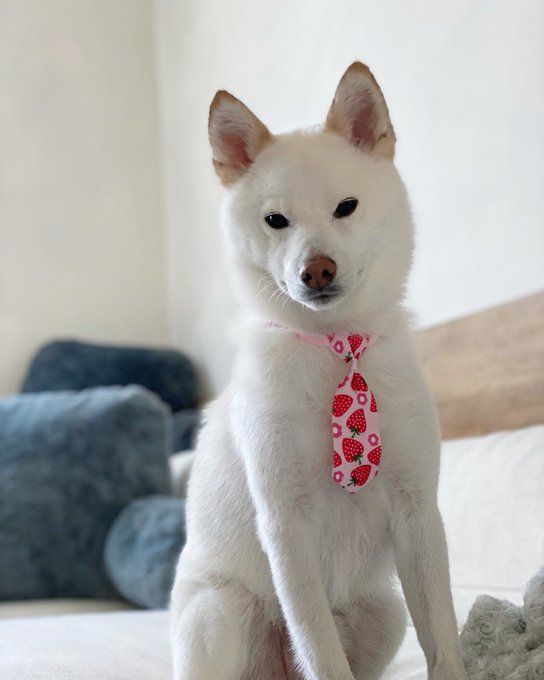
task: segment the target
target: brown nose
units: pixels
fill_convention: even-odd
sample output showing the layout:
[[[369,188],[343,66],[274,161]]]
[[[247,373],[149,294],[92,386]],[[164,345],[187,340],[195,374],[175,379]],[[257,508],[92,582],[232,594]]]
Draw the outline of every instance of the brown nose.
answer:
[[[317,290],[322,290],[332,283],[336,274],[336,265],[334,261],[328,257],[324,256],[317,256],[305,263],[304,267],[300,273],[300,278],[307,287]]]

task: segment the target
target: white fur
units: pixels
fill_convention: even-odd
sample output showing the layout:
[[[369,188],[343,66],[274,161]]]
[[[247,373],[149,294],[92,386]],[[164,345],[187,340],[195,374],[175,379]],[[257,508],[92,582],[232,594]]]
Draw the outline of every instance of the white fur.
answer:
[[[412,254],[413,229],[405,189],[393,163],[361,151],[337,134],[320,131],[277,136],[263,148],[247,172],[228,188],[222,222],[226,253],[247,317],[237,335],[238,353],[229,387],[208,409],[190,481],[187,505],[188,541],[180,558],[172,598],[172,640],[176,680],[377,680],[392,657],[404,635],[405,611],[392,583],[397,569],[427,659],[430,680],[465,680],[450,592],[445,538],[436,500],[440,441],[435,411],[416,358],[401,301]],[[267,320],[310,332],[325,333],[351,330],[380,335],[359,365],[379,404],[383,452],[380,477],[352,497],[331,481],[330,408],[335,388],[347,369],[329,350],[300,342],[289,330],[264,326]],[[303,263],[314,253],[326,254],[336,262],[342,295],[323,308],[306,302],[298,273]],[[347,197],[357,197],[360,205],[352,215],[341,220],[331,217],[337,203]],[[262,219],[270,211],[282,212],[290,221],[289,228],[273,231]]]

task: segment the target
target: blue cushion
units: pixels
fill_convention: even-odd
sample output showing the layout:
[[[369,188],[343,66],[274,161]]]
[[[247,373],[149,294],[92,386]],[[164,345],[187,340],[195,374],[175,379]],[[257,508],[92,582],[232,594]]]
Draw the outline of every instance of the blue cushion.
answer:
[[[134,501],[119,515],[112,527],[108,536],[105,548],[105,560],[110,576],[120,593],[127,599],[141,606],[149,608],[163,608],[168,605],[170,593],[173,583],[177,560],[186,538],[185,527],[185,502],[178,498],[156,495]]]
[[[175,411],[194,406],[196,394],[196,374],[191,361],[180,352],[173,350],[118,347],[83,343],[70,340],[52,342],[42,347],[32,361],[22,387],[22,392],[34,392],[60,390],[81,390],[89,387],[136,384],[141,385],[155,393]]]
[[[0,599],[64,597],[108,597],[117,594],[103,564],[103,551],[106,535],[116,516],[132,499],[155,493],[168,493],[170,489],[168,458],[171,446],[168,408],[154,395],[139,387],[122,388],[98,388],[75,393],[60,392],[22,395],[0,399]]]
[[[172,451],[176,452],[194,448],[196,440],[201,424],[201,411],[197,409],[186,409],[172,415],[173,446]]]

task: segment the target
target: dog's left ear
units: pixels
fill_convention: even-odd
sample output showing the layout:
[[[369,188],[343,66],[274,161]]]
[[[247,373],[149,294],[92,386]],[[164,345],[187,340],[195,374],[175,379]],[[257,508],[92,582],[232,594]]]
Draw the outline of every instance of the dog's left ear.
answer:
[[[266,126],[239,100],[228,92],[223,90],[215,95],[210,107],[208,129],[210,142],[213,154],[213,164],[217,174],[223,185],[228,186],[241,177],[248,169],[264,146],[270,142],[273,138]]]
[[[359,62],[354,62],[345,72],[339,83],[325,123],[325,130],[339,134],[352,144],[365,152],[378,157],[392,159],[394,155],[396,138],[383,95],[374,77],[367,66]]]

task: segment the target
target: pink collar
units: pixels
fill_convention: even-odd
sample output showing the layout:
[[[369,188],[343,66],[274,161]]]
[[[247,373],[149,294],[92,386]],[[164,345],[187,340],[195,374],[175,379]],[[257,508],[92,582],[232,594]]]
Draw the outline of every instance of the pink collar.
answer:
[[[272,321],[267,321],[264,327],[278,328],[289,331],[300,340],[308,344],[330,348],[338,354],[339,352],[334,349],[334,342],[341,342],[350,337],[361,337],[365,340],[365,345],[364,349],[374,344],[378,340],[378,335],[361,334],[352,331],[346,334],[319,334],[306,332],[285,326]],[[346,362],[350,360],[351,356]]]

